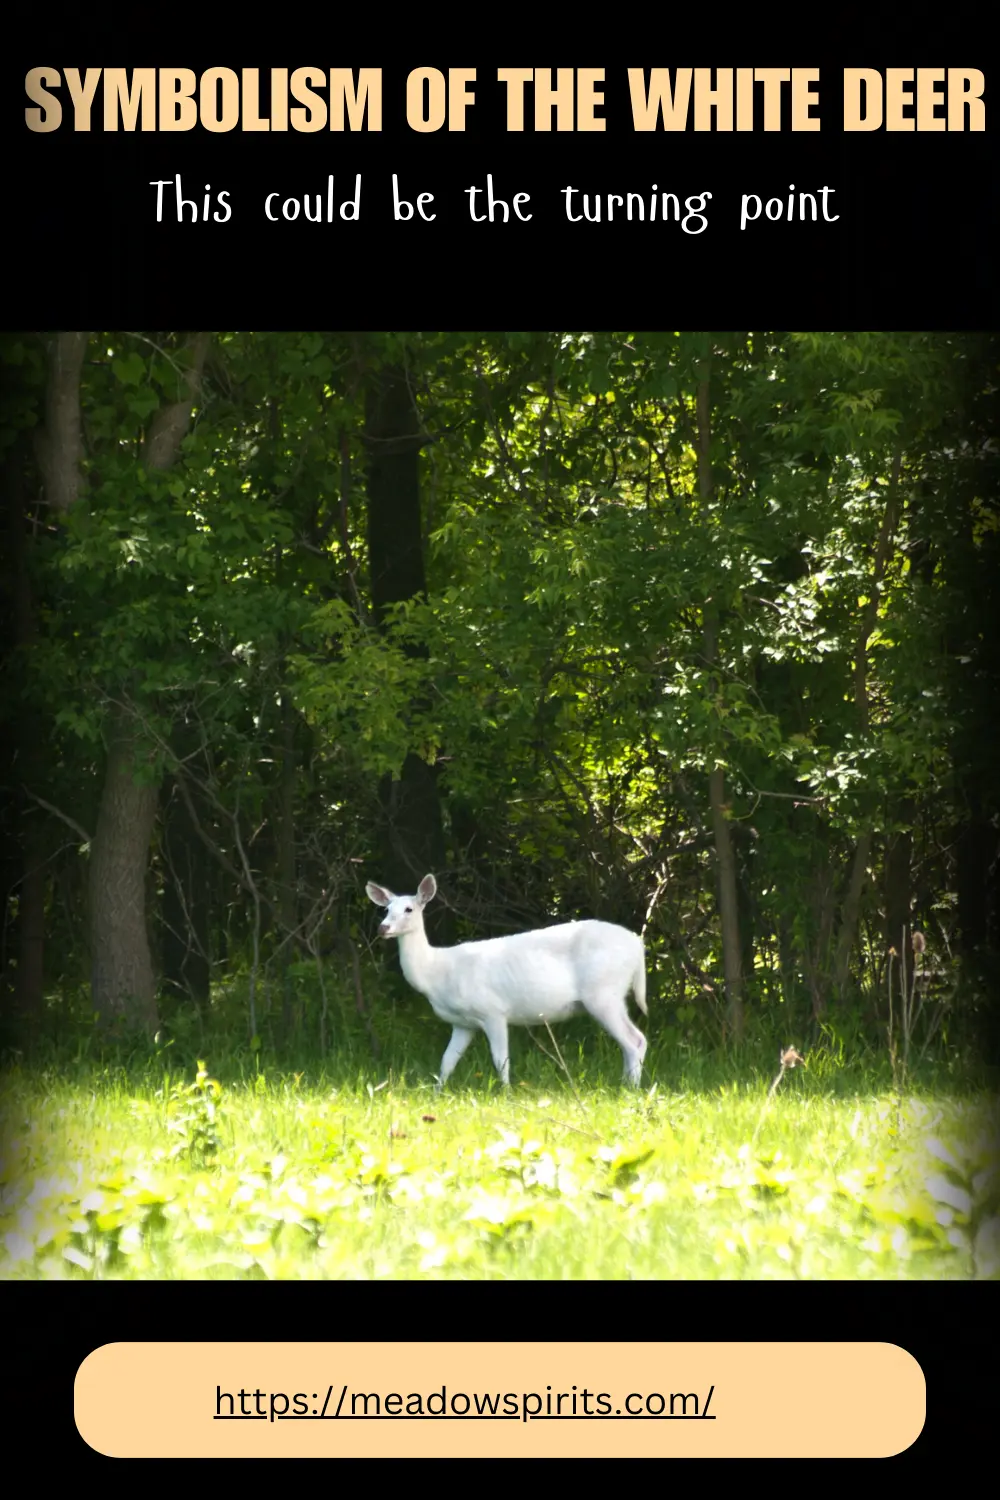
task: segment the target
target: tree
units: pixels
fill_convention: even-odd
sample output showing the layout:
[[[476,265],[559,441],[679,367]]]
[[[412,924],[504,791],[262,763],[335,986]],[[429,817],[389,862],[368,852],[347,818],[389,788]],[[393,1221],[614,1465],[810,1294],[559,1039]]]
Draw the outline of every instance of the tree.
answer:
[[[423,551],[418,458],[425,439],[421,431],[411,383],[412,376],[403,363],[379,364],[368,372],[365,393],[365,443],[368,454],[368,548],[371,598],[376,624],[383,630],[394,606],[419,600],[426,590]],[[428,872],[444,864],[444,839],[435,771],[414,749],[408,750],[398,779],[385,777],[382,790],[388,834],[386,854],[388,880],[393,889],[409,890]],[[404,651],[423,659],[427,650],[419,643],[406,643]]]
[[[913,925],[987,972],[995,946],[995,774],[984,745],[995,542],[994,360],[986,343],[964,335],[616,332],[512,334],[216,334],[210,366],[188,335],[103,333],[88,342],[4,341],[6,367],[22,370],[21,393],[3,405],[7,615],[17,642],[6,663],[18,699],[18,864],[9,868],[8,975],[41,1006],[41,932],[74,977],[92,953],[96,1009],[152,1026],[157,952],[173,988],[205,999],[212,978],[249,973],[248,1026],[293,1031],[304,1013],[304,972],[335,945],[361,996],[359,870],[406,889],[430,868],[445,874],[455,929],[479,936],[589,914],[644,928],[672,1025],[738,1039],[859,1008],[875,1024],[891,946]],[[91,943],[81,941],[80,846],[89,845]]]

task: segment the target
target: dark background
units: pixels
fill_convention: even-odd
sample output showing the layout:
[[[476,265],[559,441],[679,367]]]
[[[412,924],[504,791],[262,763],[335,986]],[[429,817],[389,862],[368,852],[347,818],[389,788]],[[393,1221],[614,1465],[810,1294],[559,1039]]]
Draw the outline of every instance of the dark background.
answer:
[[[16,304],[47,309],[52,323],[94,326],[382,326],[685,326],[692,319],[714,326],[993,327],[997,321],[997,172],[987,49],[974,28],[958,48],[938,34],[921,45],[867,43],[830,60],[822,47],[758,45],[738,52],[703,39],[697,47],[648,42],[622,58],[598,40],[554,50],[540,42],[440,49],[417,42],[399,63],[400,48],[262,44],[200,52],[196,44],[145,49],[123,43],[26,50],[4,93],[3,137],[17,187],[8,193]],[[141,133],[75,133],[67,120],[52,134],[31,133],[24,124],[23,76],[29,66],[138,65],[206,67],[271,67],[377,65],[383,68],[384,113],[382,133]],[[819,66],[820,133],[634,132],[626,67],[680,62],[695,66]],[[842,133],[842,68],[846,66],[979,66],[987,74],[987,131],[982,133]],[[604,133],[534,133],[529,89],[525,133],[508,135],[497,65],[545,65],[606,67]],[[709,228],[694,236],[673,223],[569,224],[561,188],[648,195],[653,184],[682,197],[711,191]],[[405,80],[411,66],[478,67],[466,133],[416,134],[404,122]],[[268,223],[263,207],[266,194],[324,193],[331,172],[339,194],[362,175],[362,213],[358,223]],[[791,183],[798,192],[829,186],[836,223],[755,223],[739,231],[740,195],[786,196]],[[234,216],[225,224],[155,222],[156,181],[181,173],[186,196],[201,201],[206,184],[229,193]],[[489,174],[499,196],[530,192],[531,223],[471,223],[465,189]],[[435,223],[393,222],[391,182],[395,171],[404,197],[434,193]]]
[[[997,328],[997,169],[988,9],[950,5],[922,25],[916,12],[878,19],[863,10],[799,7],[791,26],[749,18],[742,38],[722,11],[688,18],[684,34],[674,11],[604,17],[603,30],[567,11],[555,46],[540,36],[534,12],[466,11],[463,31],[402,39],[391,10],[374,10],[350,32],[335,9],[294,38],[279,11],[208,41],[205,11],[137,13],[105,6],[99,23],[66,25],[44,10],[19,17],[20,38],[4,60],[1,111],[8,327],[628,327]],[[12,1451],[31,1461],[35,1479],[55,1483],[103,1461],[83,1444],[72,1423],[73,1377],[84,1356],[100,1343],[133,1339],[593,1338],[798,1340],[887,1340],[918,1357],[928,1379],[928,1423],[918,1443],[898,1460],[923,1477],[961,1481],[986,1453],[994,1410],[993,1284],[427,1284],[19,1285],[6,1291],[5,1417]],[[29,133],[24,124],[23,74],[32,66],[288,66],[382,66],[385,105],[383,134],[180,135]],[[641,65],[820,66],[823,130],[809,134],[633,134],[625,68]],[[987,73],[985,134],[842,134],[840,70],[845,66],[977,66]],[[497,65],[606,66],[605,133],[506,136]],[[683,196],[712,191],[708,231],[689,237],[675,224],[566,225],[560,189],[570,183],[590,192],[648,192],[653,184]],[[478,67],[479,80],[466,134],[413,135],[401,118],[407,70],[420,65]],[[324,192],[329,171],[341,188],[363,174],[360,224],[267,224],[264,195]],[[801,191],[831,185],[836,224],[738,226],[739,194],[783,195],[791,182]],[[155,224],[153,180],[181,173],[190,197],[227,188],[235,213],[228,224]],[[470,224],[463,190],[490,172],[498,194],[532,193],[531,224]],[[391,172],[407,197],[433,191],[440,217],[432,225],[391,221]]]
[[[4,1413],[13,1448],[44,1456],[44,1477],[109,1463],[86,1446],[73,1422],[73,1382],[78,1365],[96,1347],[109,1342],[138,1340],[325,1341],[552,1339],[683,1341],[883,1341],[904,1346],[920,1363],[927,1381],[927,1422],[916,1443],[893,1461],[907,1466],[905,1476],[965,1484],[991,1454],[996,1405],[995,1284],[730,1282],[714,1283],[339,1283],[31,1284],[18,1287],[16,1299],[26,1336],[6,1357]],[[694,1485],[705,1482],[702,1461],[688,1460]],[[533,1389],[539,1373],[526,1368],[523,1389]],[[386,1366],[384,1389],[393,1389],[391,1365]],[[15,1298],[7,1295],[8,1317]]]

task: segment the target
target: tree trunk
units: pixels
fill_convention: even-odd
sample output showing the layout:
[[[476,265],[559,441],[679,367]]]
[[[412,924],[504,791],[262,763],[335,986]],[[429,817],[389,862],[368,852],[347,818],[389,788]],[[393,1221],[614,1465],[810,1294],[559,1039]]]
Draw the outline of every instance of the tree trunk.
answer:
[[[92,1000],[95,1012],[105,1022],[120,1016],[128,1023],[154,1030],[157,1023],[154,980],[145,911],[145,878],[159,795],[159,784],[139,785],[134,778],[134,769],[149,754],[132,717],[120,708],[111,711],[107,766],[91,859]],[[160,408],[154,415],[145,438],[143,457],[147,470],[164,470],[173,466],[188,428],[211,336],[201,331],[190,336],[178,399]]]
[[[802,967],[799,950],[795,938],[792,920],[786,908],[779,908],[776,915],[776,933],[781,994],[788,1016],[797,1015],[798,986],[795,981],[796,972]]]
[[[83,456],[82,419],[80,404],[80,382],[83,363],[90,335],[86,332],[58,332],[49,339],[47,355],[45,421],[36,438],[36,448],[47,503],[56,511],[64,514],[70,510],[78,498],[82,475],[80,467]]]
[[[860,837],[856,846],[846,892],[841,906],[840,925],[834,964],[834,990],[841,997],[846,990],[850,975],[850,962],[854,947],[871,853],[872,836],[870,831],[866,831]]]
[[[14,1000],[15,1011],[19,1024],[30,1032],[40,1020],[43,1008],[44,985],[46,867],[48,849],[40,814],[36,813],[22,820],[24,825],[21,839],[23,872],[18,892],[18,959]]]
[[[834,880],[828,857],[819,864],[813,882],[809,902],[812,918],[813,933],[811,941],[807,940],[803,950],[803,958],[811,1000],[811,1014],[815,1022],[821,1021],[826,1013],[832,965],[831,956],[834,922],[837,907]],[[826,828],[820,826],[820,846],[827,845]]]
[[[893,464],[882,523],[874,554],[869,600],[865,605],[855,651],[855,703],[859,732],[863,736],[869,727],[869,709],[867,683],[867,655],[868,643],[877,621],[880,589],[892,554],[896,530],[900,516],[900,483],[902,452],[897,450]],[[834,963],[833,982],[835,993],[842,998],[846,990],[850,975],[850,962],[856,938],[864,889],[871,855],[872,834],[870,828],[862,833],[856,846],[846,893],[841,909],[841,918]]]
[[[743,988],[736,865],[730,828],[725,806],[723,768],[715,768],[709,776],[709,793],[718,870],[718,895],[727,1003],[727,1022],[731,1037],[737,1041],[743,1040],[744,1026]]]
[[[975,787],[966,787],[967,814],[959,829],[956,840],[956,882],[958,941],[963,959],[971,959],[987,943],[989,872],[996,846],[996,836],[983,813],[983,801]]]
[[[280,938],[285,939],[298,927],[297,861],[296,852],[295,800],[297,766],[294,711],[290,702],[283,698],[281,708],[280,781],[276,821],[277,911],[282,930]],[[291,938],[284,950],[285,957],[282,967],[282,1027],[286,1037],[292,1033],[293,984],[290,970],[298,955],[300,946],[297,938]]]
[[[377,622],[382,628],[389,605],[418,597],[426,591],[419,486],[419,452],[422,442],[417,413],[405,370],[397,366],[377,370],[369,379],[366,395],[366,445],[368,453],[368,535],[372,601]],[[385,882],[398,891],[413,890],[424,874],[441,871],[445,862],[443,823],[435,769],[411,752],[406,756],[398,782],[387,778],[379,789],[385,817]],[[441,909],[435,925],[441,930],[448,920]],[[418,646],[413,653],[424,655]]]
[[[94,1009],[102,1025],[120,1020],[154,1031],[158,1022],[154,979],[146,925],[146,876],[150,841],[157,811],[158,786],[136,781],[138,744],[124,713],[114,711],[106,771],[91,860],[90,881],[92,934],[92,993]]]
[[[454,867],[460,872],[466,892],[475,893],[476,907],[482,907],[482,893],[493,886],[488,857],[488,837],[479,820],[478,811],[467,798],[452,796],[448,801],[449,842]]]
[[[755,973],[755,945],[756,931],[754,897],[754,872],[752,860],[752,846],[748,838],[734,842],[738,907],[738,928],[740,940],[741,974],[745,986],[748,979],[752,979]]]
[[[366,393],[366,446],[368,454],[368,531],[370,582],[376,624],[383,626],[387,607],[419,596],[426,591],[419,488],[419,452],[422,442],[415,405],[405,371],[397,366],[376,370],[369,378]]]
[[[389,842],[388,855],[391,869],[396,870],[400,890],[408,890],[411,882],[415,885],[424,874],[442,870],[447,863],[435,769],[411,752],[406,755],[399,781],[386,780],[381,789],[382,803],[387,819]]]
[[[716,766],[709,775],[709,796],[717,863],[717,887],[727,1004],[727,1023],[730,1036],[736,1041],[742,1040],[745,1027],[736,863],[731,830],[726,811],[723,766]],[[710,450],[711,438],[709,379],[707,374],[699,380],[697,392],[698,468],[700,500],[707,504],[712,499],[713,487]],[[718,640],[718,610],[714,601],[708,601],[705,608],[704,653],[709,664],[715,666]]]
[[[908,826],[893,837],[886,854],[884,874],[885,886],[885,948],[894,947],[898,954],[909,953],[909,936],[912,918],[911,864],[912,860],[912,829]],[[914,814],[914,803],[912,798],[906,798],[900,808],[901,821],[911,824]]]
[[[210,895],[206,851],[192,824],[185,799],[173,787],[163,806],[163,855],[166,868],[163,901],[162,969],[164,981],[199,1005],[207,1004],[210,990]]]
[[[21,865],[15,887],[17,897],[17,966],[13,988],[13,1006],[16,1023],[30,1031],[39,1018],[43,1009],[47,839],[44,835],[42,814],[29,795],[17,796],[10,811],[16,826]],[[24,468],[26,453],[21,441],[10,450],[4,467],[5,517],[14,612],[14,647],[22,653],[28,650],[36,632],[28,562],[28,533],[25,506]],[[38,710],[23,706],[16,716],[15,733],[5,759],[5,779],[17,785],[25,775],[37,776],[39,748],[44,742],[44,731]]]

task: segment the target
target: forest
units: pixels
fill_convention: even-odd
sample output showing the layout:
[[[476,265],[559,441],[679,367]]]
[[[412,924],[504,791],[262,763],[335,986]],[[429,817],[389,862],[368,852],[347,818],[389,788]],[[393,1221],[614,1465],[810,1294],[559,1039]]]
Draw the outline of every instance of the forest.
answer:
[[[991,727],[998,654],[998,347],[993,335],[943,332],[78,332],[2,334],[3,883],[2,1042],[9,1089],[81,1069],[153,1070],[166,1102],[197,1063],[202,1148],[212,1135],[207,1056],[227,1087],[276,1073],[364,1088],[431,1085],[448,1032],[401,976],[394,944],[380,944],[366,881],[407,893],[433,872],[439,893],[426,918],[431,943],[448,944],[591,917],[622,924],[645,938],[649,1015],[644,1087],[668,1091],[699,1077],[768,1083],[797,1060],[866,1070],[868,1093],[981,1088],[996,1079],[1000,798]],[[513,1072],[585,1107],[587,1087],[617,1084],[618,1050],[587,1020],[513,1043]],[[462,1062],[451,1083],[495,1098],[486,1048]]]

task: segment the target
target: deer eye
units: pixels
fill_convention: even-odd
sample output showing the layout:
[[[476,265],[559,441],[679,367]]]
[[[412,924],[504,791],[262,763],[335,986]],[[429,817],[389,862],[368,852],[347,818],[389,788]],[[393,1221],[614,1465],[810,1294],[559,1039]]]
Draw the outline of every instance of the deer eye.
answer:
[[[406,913],[412,913],[413,908],[411,906],[407,906],[409,907],[405,908]]]

